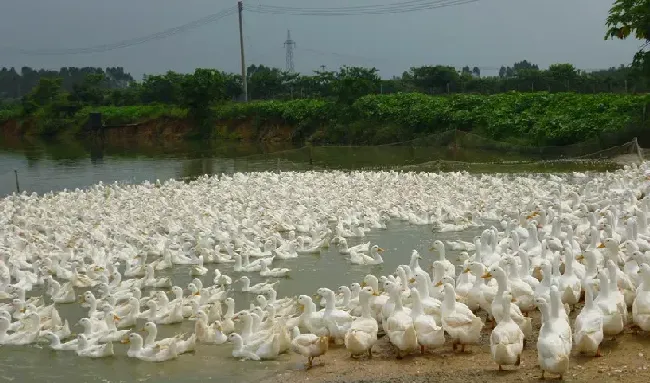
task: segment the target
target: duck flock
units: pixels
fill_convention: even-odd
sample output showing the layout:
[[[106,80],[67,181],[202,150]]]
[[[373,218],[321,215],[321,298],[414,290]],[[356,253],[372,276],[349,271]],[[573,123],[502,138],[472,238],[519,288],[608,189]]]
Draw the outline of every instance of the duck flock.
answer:
[[[460,352],[480,341],[482,333],[488,331],[491,354],[497,366],[519,365],[522,352],[537,352],[541,372],[562,376],[567,370],[572,351],[599,357],[601,341],[621,334],[627,326],[650,332],[650,195],[650,162],[607,173],[540,175],[474,175],[463,173],[341,172],[266,172],[202,177],[189,183],[173,180],[135,185],[98,184],[86,189],[43,194],[15,194],[0,200],[0,345],[24,347],[47,343],[51,349],[93,358],[116,357],[113,342],[129,343],[126,356],[148,362],[163,362],[195,350],[197,342],[231,348],[234,359],[269,360],[291,350],[308,358],[308,365],[334,347],[344,347],[352,357],[370,357],[378,337],[386,336],[399,357],[449,345]],[[382,249],[363,240],[369,231],[386,229],[392,221],[431,226],[432,259],[417,252],[389,255],[405,262],[387,275],[369,274],[347,286],[317,287],[296,297],[278,297],[277,286],[293,271],[273,263],[299,257],[336,256],[360,267],[383,264]],[[83,305],[85,312],[77,336],[58,310],[67,305]],[[194,332],[158,339],[158,327],[194,320]],[[479,230],[473,242],[436,240],[439,232]],[[534,351],[525,346],[534,334],[530,314],[538,309],[543,316]],[[237,311],[232,291],[248,292],[249,301],[236,303],[248,309]],[[447,251],[460,251],[459,263],[453,264],[446,256]],[[193,279],[186,287],[175,284],[180,276]],[[572,310],[579,312],[573,322],[568,319]],[[350,238],[362,244],[348,247]]]

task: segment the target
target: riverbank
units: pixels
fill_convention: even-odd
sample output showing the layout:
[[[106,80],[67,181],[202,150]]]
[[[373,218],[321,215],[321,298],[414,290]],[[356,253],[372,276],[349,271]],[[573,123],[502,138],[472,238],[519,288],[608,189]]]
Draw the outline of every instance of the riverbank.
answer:
[[[246,103],[230,103],[212,106],[198,121],[187,109],[171,105],[149,105],[85,107],[73,113],[50,115],[43,114],[20,116],[15,112],[3,114],[5,121],[0,120],[0,130],[4,136],[31,135],[35,136],[84,135],[98,134],[87,129],[90,113],[101,113],[104,127],[102,134],[109,137],[159,138],[176,140],[193,137],[213,137],[233,140],[267,142],[291,142],[298,145],[309,143],[316,145],[377,145],[411,140],[451,130],[471,132],[489,139],[523,145],[540,146],[559,146],[568,145],[619,132],[633,127],[640,129],[646,126],[646,111],[650,96],[644,95],[549,93],[508,93],[485,96],[475,95],[432,96],[416,93],[402,93],[386,95],[370,95],[359,98],[349,106],[321,99],[300,99],[285,101],[261,101]]]

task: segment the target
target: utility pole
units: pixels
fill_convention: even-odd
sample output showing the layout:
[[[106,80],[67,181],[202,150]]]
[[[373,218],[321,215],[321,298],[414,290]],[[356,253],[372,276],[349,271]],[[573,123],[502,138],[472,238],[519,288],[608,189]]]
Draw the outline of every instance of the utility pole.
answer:
[[[284,45],[286,49],[286,71],[290,73],[294,73],[293,48],[294,49],[296,45],[295,41],[291,39],[290,30],[288,30],[287,33],[287,38],[285,42],[284,41]]]
[[[246,68],[244,51],[243,28],[242,16],[243,10],[243,4],[242,0],[238,0],[238,10],[239,30],[240,40],[241,62],[241,70],[243,90],[244,102],[248,102],[247,79]]]

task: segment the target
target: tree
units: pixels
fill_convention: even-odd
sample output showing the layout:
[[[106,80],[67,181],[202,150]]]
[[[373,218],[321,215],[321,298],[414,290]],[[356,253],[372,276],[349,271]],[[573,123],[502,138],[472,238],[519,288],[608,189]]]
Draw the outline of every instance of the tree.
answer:
[[[357,99],[365,95],[378,92],[381,84],[381,79],[376,68],[353,67],[343,66],[335,76],[335,80],[332,84],[332,89],[339,103],[346,104],[352,104]]]
[[[143,103],[147,104],[152,103],[175,104],[179,104],[182,102],[181,97],[181,81],[183,75],[170,71],[163,75],[153,75],[145,76],[142,84],[141,95]]]
[[[506,67],[505,66],[501,66],[499,70],[499,77],[502,78],[506,77],[507,71]]]
[[[265,99],[281,97],[290,92],[289,85],[292,76],[285,72],[277,68],[272,68],[261,65],[250,65],[247,70],[248,82],[248,91],[251,99]]]
[[[461,71],[461,75],[471,74],[471,71],[469,66],[464,66]]]
[[[223,74],[219,71],[212,69],[197,68],[193,74],[182,76],[180,83],[181,105],[187,107],[191,115],[196,118],[202,119],[206,117],[210,106],[217,101],[225,99],[225,82]]]
[[[33,88],[30,93],[25,96],[22,103],[24,111],[28,114],[34,112],[38,109],[53,103],[60,102],[66,98],[62,88],[62,78],[51,78],[45,77],[40,79],[36,87]]]
[[[481,77],[481,73],[480,68],[475,66],[472,70],[472,74],[476,77]]]
[[[535,64],[532,64],[526,60],[522,60],[524,61],[517,62],[513,65],[513,69],[515,73],[521,70],[528,70],[532,69],[537,70],[540,68]]]
[[[447,86],[451,87],[454,86],[460,82],[460,76],[454,67],[440,66],[434,66],[412,67],[408,73],[405,73],[406,78],[411,81],[416,88],[424,92],[435,92],[442,93],[447,91]]]
[[[548,73],[550,78],[557,83],[560,90],[564,86],[568,90],[570,89],[570,85],[576,78],[578,74],[575,68],[572,64],[554,64],[549,66]]]
[[[74,84],[70,97],[71,101],[73,101],[83,105],[102,105],[104,101],[105,90],[107,86],[108,81],[106,77],[103,73],[87,74],[81,84]]]
[[[605,39],[617,38],[620,39],[625,39],[632,35],[640,40],[645,40],[646,42],[635,55],[633,61],[633,65],[638,68],[645,76],[650,77],[650,53],[647,49],[650,44],[650,0],[616,0],[610,10],[606,23],[608,28]]]

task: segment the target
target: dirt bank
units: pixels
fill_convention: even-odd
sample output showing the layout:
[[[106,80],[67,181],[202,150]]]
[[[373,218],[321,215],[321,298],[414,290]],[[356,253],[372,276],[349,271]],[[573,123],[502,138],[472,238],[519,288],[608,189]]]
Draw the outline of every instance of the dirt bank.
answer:
[[[192,121],[168,118],[160,118],[127,125],[109,125],[103,131],[104,139],[109,142],[116,143],[135,140],[142,141],[152,140],[177,141],[199,135],[198,129]],[[252,142],[281,143],[293,142],[296,128],[281,122],[258,124],[253,118],[241,121],[218,121],[213,124],[212,129],[213,136],[218,138],[231,139]],[[34,132],[30,131],[31,126],[29,121],[24,122],[16,120],[10,120],[0,124],[0,135],[6,138],[17,138]],[[97,133],[81,132],[81,136],[93,136]]]
[[[498,367],[491,359],[489,343],[489,330],[485,329],[479,346],[473,346],[467,353],[453,353],[449,341],[443,348],[432,351],[424,355],[415,354],[398,361],[386,338],[381,338],[373,348],[372,360],[366,357],[356,360],[350,358],[344,347],[331,349],[326,355],[316,361],[315,367],[307,371],[303,367],[304,359],[294,355],[291,360],[289,369],[263,382],[268,383],[302,383],[306,382],[349,383],[393,383],[456,382],[460,383],[477,382],[524,382],[537,381],[541,376],[537,361],[536,342],[540,325],[539,312],[533,316],[534,336],[525,347],[521,367],[505,367],[506,371],[498,372]],[[623,335],[618,336],[616,340],[605,340],[601,347],[604,357],[596,358],[573,354],[569,371],[563,378],[568,382],[584,382],[595,381],[618,382],[628,381],[641,382],[650,380],[650,335],[641,333],[637,334],[627,330]],[[571,316],[571,324],[577,314],[574,310]],[[547,380],[557,380],[555,376],[548,375]]]

